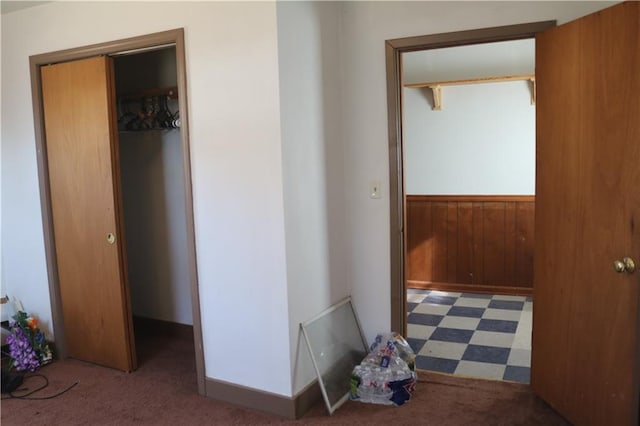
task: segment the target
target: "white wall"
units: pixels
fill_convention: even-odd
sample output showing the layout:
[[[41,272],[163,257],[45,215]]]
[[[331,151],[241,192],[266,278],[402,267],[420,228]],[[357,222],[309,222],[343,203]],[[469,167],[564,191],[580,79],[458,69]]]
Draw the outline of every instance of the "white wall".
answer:
[[[39,197],[28,62],[29,55],[76,47],[181,27],[185,28],[189,98],[191,153],[197,254],[206,372],[208,377],[283,395],[291,395],[289,318],[287,300],[278,73],[276,5],[272,3],[170,2],[99,3],[95,2],[56,2],[2,15],[2,101],[3,265],[6,289],[9,295],[21,298],[26,309],[42,318],[46,329],[51,333],[51,318]]]
[[[532,90],[528,81],[505,82],[442,87],[442,110],[433,110],[433,95],[430,88],[403,88],[403,130],[405,194],[454,195],[530,195],[535,193],[535,106],[530,105]],[[526,39],[506,42],[480,44],[405,53],[402,57],[403,83],[430,82],[528,74],[535,74],[535,39]]]
[[[429,81],[440,81],[512,75],[533,74],[535,70],[535,44],[534,39],[518,40],[460,46],[404,53],[402,56],[403,66],[402,70],[404,83],[415,83]]]
[[[2,228],[3,222],[2,217],[3,213],[2,204],[3,197],[2,195],[4,184],[2,178],[2,149],[0,149],[0,239],[2,235]],[[3,266],[4,262],[3,257],[3,246],[0,242],[0,296],[5,295],[5,287],[4,270]],[[0,305],[0,321],[4,321],[9,319],[5,305]],[[1,64],[2,62],[0,57],[0,82],[2,79],[2,73],[3,75]],[[0,101],[0,117],[2,117],[2,112],[3,102]],[[0,20],[0,43],[2,36],[2,23]],[[0,135],[2,135],[2,122],[0,119]],[[3,331],[1,341],[4,345],[4,333]],[[0,144],[2,138],[0,136]],[[0,95],[1,97],[1,90]]]
[[[384,42],[388,39],[556,19],[563,22],[603,8],[607,3],[585,2],[348,2],[344,4],[343,22],[343,113],[345,152],[345,181],[347,214],[349,279],[356,308],[368,339],[372,340],[377,332],[390,329],[390,282],[388,168],[388,147],[385,54]],[[382,200],[368,199],[368,185],[373,178],[382,181]]]
[[[535,107],[530,104],[531,92],[528,81],[509,82],[442,87],[443,110],[432,110],[432,99],[429,89],[404,88],[404,154],[405,194],[444,195],[533,195],[535,191]]]
[[[278,42],[280,75],[283,172],[290,330],[293,383],[293,394],[316,378],[299,325],[348,295],[349,291],[346,280],[344,202],[343,182],[344,178],[343,144],[341,133],[339,41],[341,4],[329,2],[308,3],[294,2],[278,3]]]
[[[133,315],[183,324],[192,324],[191,291],[188,268],[185,205],[182,159],[182,148],[179,130],[120,133],[120,165],[124,208],[127,261],[131,299],[131,307]]]

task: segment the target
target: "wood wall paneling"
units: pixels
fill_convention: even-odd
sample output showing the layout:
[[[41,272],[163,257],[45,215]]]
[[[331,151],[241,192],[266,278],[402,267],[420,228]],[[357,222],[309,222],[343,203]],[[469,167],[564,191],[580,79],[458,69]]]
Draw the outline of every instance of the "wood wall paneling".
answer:
[[[425,246],[432,243],[428,237],[431,233],[431,208],[426,208],[431,206],[421,202],[407,204],[407,222],[413,224],[411,233],[407,233],[407,276],[415,277],[416,280],[424,280],[431,275],[431,256],[426,255],[431,249]]]
[[[494,202],[487,202],[482,204],[483,216],[483,258],[484,274],[483,278],[485,283],[490,283],[496,285],[505,285],[505,278],[504,274],[505,268],[505,221],[506,203]]]
[[[517,217],[516,202],[505,202],[505,250],[504,254],[505,256],[505,284],[515,283],[516,275],[516,247],[517,231],[516,227],[517,223]]]
[[[457,225],[457,256],[456,261],[457,269],[456,282],[466,284],[472,284],[474,267],[473,260],[474,243],[473,238],[473,204],[469,202],[457,202],[456,207],[458,220]]]
[[[481,202],[473,202],[472,205],[472,259],[471,284],[480,284],[484,283],[484,230],[484,213]]]
[[[447,238],[447,281],[452,281],[457,282],[457,267],[458,249],[457,232],[458,226],[457,203],[453,202],[447,202],[447,224],[446,228]]]
[[[451,284],[464,289],[514,293],[520,290],[524,293],[530,293],[533,280],[533,250],[535,197],[530,196],[439,196],[407,195],[407,262],[406,269],[409,286],[422,286],[434,284]]]
[[[433,241],[432,248],[432,272],[431,279],[434,281],[446,282],[448,280],[447,273],[447,257],[448,249],[447,226],[448,219],[447,212],[447,202],[435,202],[431,204],[431,217],[432,237]]]
[[[516,223],[516,249],[515,275],[514,286],[532,286],[533,279],[534,245],[534,217],[535,205],[532,201],[531,203],[519,203],[516,207],[518,221]]]

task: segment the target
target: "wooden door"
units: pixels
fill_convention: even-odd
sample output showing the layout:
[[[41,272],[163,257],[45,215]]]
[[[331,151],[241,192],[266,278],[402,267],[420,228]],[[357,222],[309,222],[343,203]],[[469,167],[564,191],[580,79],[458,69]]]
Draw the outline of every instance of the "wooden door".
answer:
[[[640,262],[640,3],[633,2],[618,5],[542,33],[536,39],[537,121],[537,171],[532,373],[531,383],[534,391],[574,424],[638,425],[639,326],[638,303],[640,281],[638,271],[616,273],[613,262],[626,256]]]
[[[113,103],[114,95],[111,60],[106,56],[41,67],[41,74],[52,215],[60,293],[66,344],[69,356],[130,372],[136,366],[132,347],[132,331],[124,252],[124,239],[121,217],[117,161],[117,133]]]

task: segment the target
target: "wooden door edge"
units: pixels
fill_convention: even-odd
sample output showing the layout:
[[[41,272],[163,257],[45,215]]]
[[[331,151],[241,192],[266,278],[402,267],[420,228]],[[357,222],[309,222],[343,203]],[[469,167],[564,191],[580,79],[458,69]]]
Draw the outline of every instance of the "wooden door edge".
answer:
[[[115,109],[111,108],[109,119],[110,149],[111,155],[114,201],[114,213],[116,217],[116,231],[119,261],[121,266],[120,271],[120,279],[123,284],[121,288],[121,299],[124,304],[124,316],[123,320],[128,343],[127,357],[130,371],[137,370],[137,352],[135,349],[135,337],[133,323],[133,315],[131,301],[131,291],[128,274],[128,261],[126,243],[126,235],[124,223],[124,205],[122,197],[122,188],[117,121],[117,114]],[[113,61],[110,57],[106,57],[107,61],[106,65],[107,73],[108,97],[108,102],[112,105],[116,105],[116,94],[114,65]]]

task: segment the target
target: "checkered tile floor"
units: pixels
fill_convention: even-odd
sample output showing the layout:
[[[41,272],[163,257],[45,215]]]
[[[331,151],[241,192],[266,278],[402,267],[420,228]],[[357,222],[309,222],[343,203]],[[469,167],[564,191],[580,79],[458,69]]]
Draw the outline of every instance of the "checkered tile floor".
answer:
[[[470,377],[476,377],[529,383],[530,373],[532,315],[532,297],[446,292],[429,290],[407,289],[408,309],[408,327],[407,340],[416,354],[416,367],[420,369]]]

